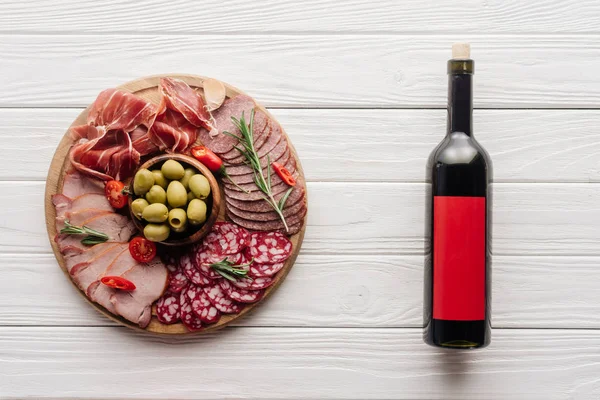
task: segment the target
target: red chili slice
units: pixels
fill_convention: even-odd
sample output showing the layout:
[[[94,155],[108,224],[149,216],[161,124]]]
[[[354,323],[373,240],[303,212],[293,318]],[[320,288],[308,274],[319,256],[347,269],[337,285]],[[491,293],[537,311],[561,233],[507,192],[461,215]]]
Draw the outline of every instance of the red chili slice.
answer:
[[[129,246],[129,250],[132,257],[138,262],[147,263],[153,260],[157,253],[157,248],[154,242],[148,240],[142,237],[135,237],[130,241]]]
[[[105,193],[106,197],[110,204],[113,208],[118,209],[122,208],[126,205],[128,200],[127,195],[123,192],[125,187],[123,183],[119,181],[113,180],[106,183],[105,189]]]
[[[296,181],[295,179],[289,171],[289,170],[280,164],[276,162],[273,162],[272,165],[273,168],[277,174],[282,180],[285,183],[290,186],[294,186],[296,185]]]
[[[205,146],[196,146],[191,149],[191,153],[196,159],[204,164],[207,168],[213,172],[221,172],[223,161],[213,152]]]
[[[119,276],[106,276],[101,278],[101,283],[109,287],[121,290],[127,291],[131,291],[137,289],[134,283],[126,279]]]

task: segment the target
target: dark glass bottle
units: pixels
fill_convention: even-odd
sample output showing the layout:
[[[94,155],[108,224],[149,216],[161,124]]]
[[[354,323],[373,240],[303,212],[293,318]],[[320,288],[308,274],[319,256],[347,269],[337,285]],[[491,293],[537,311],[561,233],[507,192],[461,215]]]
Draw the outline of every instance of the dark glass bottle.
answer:
[[[427,165],[426,243],[424,309],[424,339],[427,344],[450,348],[480,348],[490,344],[491,283],[491,253],[492,165],[488,154],[473,136],[472,121],[472,82],[475,64],[469,57],[468,45],[454,45],[452,59],[448,61],[448,119],[446,136],[430,155]]]

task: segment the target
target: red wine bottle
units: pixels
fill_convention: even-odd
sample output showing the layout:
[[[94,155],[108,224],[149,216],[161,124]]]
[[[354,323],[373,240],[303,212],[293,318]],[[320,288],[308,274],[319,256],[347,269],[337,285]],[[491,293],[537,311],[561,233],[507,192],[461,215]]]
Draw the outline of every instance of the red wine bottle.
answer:
[[[492,164],[488,154],[474,137],[472,123],[472,85],[474,70],[474,62],[470,57],[469,44],[455,44],[453,48],[453,57],[448,62],[448,115],[446,136],[430,155],[427,165],[427,181],[426,227],[427,237],[425,271],[424,328],[424,339],[427,344],[450,348],[481,348],[490,344],[491,256],[491,198]]]

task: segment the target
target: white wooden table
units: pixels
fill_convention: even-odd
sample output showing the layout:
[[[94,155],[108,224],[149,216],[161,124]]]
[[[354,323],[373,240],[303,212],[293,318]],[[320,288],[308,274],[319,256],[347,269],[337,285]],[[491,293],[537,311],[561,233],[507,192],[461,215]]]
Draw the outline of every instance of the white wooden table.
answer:
[[[436,1],[358,0],[260,1],[0,0],[0,398],[89,398],[484,399],[600,399],[600,3],[596,0],[440,0]],[[43,208],[44,181],[51,157],[68,124],[101,90],[141,76],[172,71],[217,77],[241,88],[272,109],[297,146],[309,183],[309,227],[297,264],[274,297],[235,327],[203,337],[174,340],[145,336],[116,326],[89,307],[76,293],[57,266],[46,237]],[[475,62],[475,134],[492,155],[495,168],[493,298],[493,339],[489,349],[465,353],[436,350],[421,342],[424,166],[428,153],[445,134],[446,62],[453,41],[470,41]]]

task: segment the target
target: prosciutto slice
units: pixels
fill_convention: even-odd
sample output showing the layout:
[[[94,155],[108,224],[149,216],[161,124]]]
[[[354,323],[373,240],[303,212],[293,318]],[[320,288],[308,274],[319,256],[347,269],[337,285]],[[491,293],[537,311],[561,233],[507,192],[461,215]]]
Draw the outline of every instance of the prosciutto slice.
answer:
[[[86,141],[84,138],[80,143],[73,146],[69,154],[70,160],[75,169],[85,174],[104,180],[123,180],[131,176],[136,167],[140,161],[140,153],[134,149],[129,134],[121,130],[114,130],[108,132],[104,135],[93,140]]]
[[[151,103],[133,94],[116,89],[106,89],[100,93],[88,112],[87,124],[92,126],[103,127],[106,131],[113,130],[121,130],[127,133],[131,132],[140,125],[150,126],[153,119],[156,113],[156,107]]]
[[[213,128],[211,113],[207,110],[206,105],[202,96],[183,81],[175,78],[162,78],[160,82],[160,91],[166,104],[167,108],[176,111],[184,116],[186,120],[196,127],[203,127],[209,130]]]
[[[198,128],[185,119],[183,115],[170,109],[166,109],[164,113],[158,116],[151,129],[149,137],[152,142],[157,145],[159,149],[174,153],[183,152],[192,144],[196,141]]]

